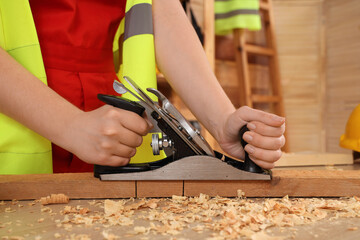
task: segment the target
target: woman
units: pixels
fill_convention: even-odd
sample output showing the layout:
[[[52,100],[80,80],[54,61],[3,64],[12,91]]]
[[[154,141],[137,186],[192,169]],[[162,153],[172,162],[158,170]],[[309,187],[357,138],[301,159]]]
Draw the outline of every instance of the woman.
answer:
[[[31,129],[52,142],[52,151],[54,172],[92,171],[92,164],[115,166],[126,165],[142,142],[142,136],[146,135],[151,127],[147,121],[133,113],[109,106],[103,106],[96,98],[97,92],[113,94],[111,81],[116,78],[112,60],[112,43],[118,24],[125,14],[125,1],[115,0],[92,1],[78,0],[55,0],[51,1],[29,0],[40,44],[46,72],[48,87],[0,48],[0,112]],[[155,50],[157,65],[171,85],[198,119],[216,139],[224,151],[236,158],[244,158],[244,151],[238,139],[238,131],[245,123],[251,131],[244,134],[244,139],[249,143],[245,148],[253,161],[263,168],[271,169],[282,154],[280,149],[284,144],[285,119],[271,114],[245,107],[236,110],[220,86],[209,65],[200,43],[177,0],[154,0],[152,8],[155,43]],[[0,146],[0,156],[10,153],[6,148],[9,144],[4,140]],[[0,173],[6,173],[6,168],[0,168]]]

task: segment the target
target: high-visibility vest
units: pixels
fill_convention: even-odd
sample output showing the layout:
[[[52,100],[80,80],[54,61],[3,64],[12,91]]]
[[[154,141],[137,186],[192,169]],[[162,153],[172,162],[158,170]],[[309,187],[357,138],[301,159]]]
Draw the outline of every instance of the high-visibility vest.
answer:
[[[226,35],[231,33],[233,29],[241,28],[242,29],[257,30],[261,30],[261,19],[259,13],[259,0],[215,0],[214,8],[215,14],[215,35]]]
[[[155,59],[154,42],[152,26],[152,21],[151,0],[128,0],[126,6],[126,15],[120,26],[124,32],[123,55],[123,62],[122,73],[136,81],[144,90],[148,87],[156,87]],[[19,174],[52,173],[52,158],[51,145],[50,141],[3,114],[0,114],[0,174]],[[46,84],[46,75],[44,67],[39,43],[34,22],[28,0],[0,0],[0,46],[4,49],[17,61],[38,78]],[[144,138],[144,144],[149,146],[144,146],[145,151],[139,150],[132,162],[145,162],[140,159],[147,159],[147,161],[155,161],[150,147],[151,136],[150,134]]]
[[[52,173],[52,154],[50,141],[3,114],[0,114],[0,174],[17,174],[40,173]],[[17,61],[21,64],[34,75],[46,84],[46,76],[39,44],[33,19],[28,0],[0,0],[0,46],[4,49]]]
[[[157,88],[156,67],[153,29],[152,6],[152,0],[127,0],[125,17],[122,20],[115,38],[122,42],[122,49],[120,49],[119,54],[123,58],[120,61],[119,79],[121,80],[123,76],[127,76],[134,80],[146,93],[146,88]],[[143,163],[156,161],[166,157],[164,151],[160,151],[160,155],[155,156],[153,155],[151,146],[152,134],[157,133],[161,136],[161,132],[156,126],[156,122],[152,121],[155,127],[143,138],[143,143],[137,150],[136,155],[131,158],[130,163]],[[133,101],[139,101],[129,93],[127,93],[122,96]],[[154,101],[157,101],[157,97],[149,92],[148,96]],[[126,81],[122,81],[129,90],[133,90],[127,83]],[[150,112],[147,113],[149,120],[152,120],[150,116]],[[114,51],[118,45],[116,43]]]

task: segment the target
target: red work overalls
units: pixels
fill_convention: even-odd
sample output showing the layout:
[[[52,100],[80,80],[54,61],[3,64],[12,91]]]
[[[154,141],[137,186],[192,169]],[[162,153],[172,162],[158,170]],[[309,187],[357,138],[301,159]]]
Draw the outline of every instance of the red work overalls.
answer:
[[[97,98],[97,93],[116,94],[112,88],[112,81],[117,78],[114,68],[112,48],[114,36],[121,19],[125,16],[125,0],[53,0],[49,1],[37,0],[29,0],[32,11],[40,44],[47,76],[48,86],[77,107],[85,111],[91,111],[103,105]],[[93,166],[80,160],[73,154],[53,144],[53,163],[54,173],[65,172],[85,172],[93,170]]]

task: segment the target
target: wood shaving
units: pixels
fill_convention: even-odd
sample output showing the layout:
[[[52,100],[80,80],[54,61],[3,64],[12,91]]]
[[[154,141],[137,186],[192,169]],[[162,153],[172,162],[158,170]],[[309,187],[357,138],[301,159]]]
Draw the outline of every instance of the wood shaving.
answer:
[[[7,207],[9,208],[5,208],[5,213],[9,213],[16,212],[16,210],[11,208],[12,207]]]
[[[114,240],[119,239],[121,238],[111,233],[109,233],[105,231],[104,232],[103,230],[102,235],[106,240]]]
[[[43,205],[53,204],[68,203],[69,201],[69,197],[64,194],[52,194],[49,196],[40,198],[40,203]]]
[[[59,233],[55,233],[54,236],[56,238],[61,238],[61,234]]]
[[[359,230],[358,229],[358,227],[350,227],[346,230],[353,231]]]
[[[60,213],[64,215],[66,214],[70,214],[73,213],[77,214],[84,215],[90,211],[88,208],[83,208],[79,206],[75,207],[71,206],[65,206],[62,212]]]

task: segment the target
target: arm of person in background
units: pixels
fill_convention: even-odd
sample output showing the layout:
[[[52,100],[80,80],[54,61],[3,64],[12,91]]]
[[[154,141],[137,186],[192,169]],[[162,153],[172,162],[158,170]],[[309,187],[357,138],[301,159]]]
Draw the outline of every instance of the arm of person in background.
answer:
[[[245,148],[251,158],[255,163],[264,168],[269,169],[274,167],[274,163],[280,158],[282,153],[280,149],[285,143],[285,139],[283,135],[285,130],[285,119],[276,115],[253,109],[246,107],[242,107],[236,110],[224,92],[216,78],[208,62],[202,47],[178,0],[153,0],[153,6],[154,28],[156,56],[157,63],[159,68],[172,87],[201,123],[205,126],[218,142],[223,150],[234,157],[244,159],[244,151],[240,143],[238,136],[238,132],[243,125],[247,124],[250,131],[244,134],[244,139],[249,143]]]
[[[136,114],[107,105],[90,112],[83,112],[60,96],[29,72],[11,57],[7,52],[0,48],[0,112],[5,114],[38,133],[56,144],[77,155],[79,158],[88,163],[115,166],[127,164],[129,160],[136,152],[135,148],[142,143],[142,136],[146,135],[151,126],[147,121]]]

